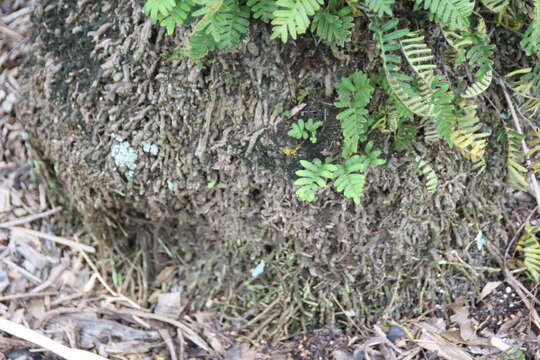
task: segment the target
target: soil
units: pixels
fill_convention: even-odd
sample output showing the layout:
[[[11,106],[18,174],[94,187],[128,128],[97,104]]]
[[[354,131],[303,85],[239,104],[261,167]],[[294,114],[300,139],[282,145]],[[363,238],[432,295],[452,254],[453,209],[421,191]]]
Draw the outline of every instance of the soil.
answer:
[[[373,137],[388,163],[369,172],[361,207],[329,188],[319,192],[317,201],[307,204],[296,197],[292,183],[299,160],[340,154],[333,86],[341,77],[361,68],[375,74],[378,64],[362,20],[354,30],[355,40],[339,58],[309,38],[285,45],[270,40],[268,25],[254,23],[248,40],[230,53],[220,53],[199,66],[187,59],[173,60],[167,55],[184,43],[189,30],[178,30],[174,37],[167,37],[143,15],[142,1],[122,0],[93,2],[44,1],[36,10],[30,53],[24,72],[26,79],[17,114],[29,134],[32,148],[49,167],[43,175],[58,182],[64,202],[80,214],[98,242],[116,247],[131,260],[143,263],[147,282],[166,291],[182,291],[190,299],[185,311],[208,310],[223,315],[242,314],[254,341],[263,335],[278,340],[327,325],[364,331],[382,319],[416,316],[480,287],[491,272],[490,266],[500,264],[500,252],[508,240],[505,172],[499,143],[491,136],[487,170],[479,177],[470,169],[470,164],[444,143],[426,144],[420,137],[414,145],[440,176],[437,193],[428,193],[412,159],[392,149],[392,135],[373,133]],[[286,135],[293,120],[281,114],[281,109],[292,109],[302,89],[308,93],[304,110],[296,116],[325,121],[317,144],[297,143]],[[166,282],[157,282],[156,278],[172,265],[174,269]],[[295,156],[287,156],[281,149],[301,145]],[[496,113],[487,107],[480,110],[486,119]],[[477,247],[475,240],[480,234],[486,241],[485,247]],[[145,288],[139,290],[144,302],[150,295]],[[259,276],[251,275],[262,264],[266,265]]]

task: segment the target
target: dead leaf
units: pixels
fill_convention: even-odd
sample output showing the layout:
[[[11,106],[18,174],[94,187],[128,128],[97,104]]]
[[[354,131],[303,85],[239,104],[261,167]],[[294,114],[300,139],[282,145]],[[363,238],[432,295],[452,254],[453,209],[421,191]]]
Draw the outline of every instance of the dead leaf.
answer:
[[[476,336],[473,324],[472,319],[469,318],[469,312],[468,307],[463,307],[454,310],[455,314],[450,317],[451,321],[455,322],[459,326],[461,338],[466,341],[469,341],[475,338]]]
[[[495,336],[494,336],[490,338],[490,342],[493,347],[495,347],[501,351],[504,352],[508,351],[512,349],[512,346],[509,345],[499,338]]]
[[[28,305],[27,307],[29,311],[29,313],[33,316],[38,319],[42,319],[45,315],[46,312],[44,303],[43,298],[36,298],[38,299],[31,300]]]
[[[157,299],[157,303],[155,313],[169,317],[173,319],[178,319],[183,309],[181,302],[181,296],[179,292],[175,292],[173,293],[162,293],[158,295]]]
[[[165,283],[171,281],[174,274],[178,267],[173,265],[165,267],[160,273],[159,273],[155,279],[155,284],[160,284]]]
[[[257,353],[249,348],[249,344],[245,343],[238,344],[237,343],[230,349],[224,354],[224,360],[256,360]]]
[[[303,110],[306,105],[305,103],[300,103],[302,104],[297,105],[291,109],[291,116],[290,114],[289,119],[292,118],[301,111]]]
[[[420,346],[427,350],[434,352],[443,358],[449,360],[473,360],[473,357],[471,356],[460,347],[449,342],[445,340],[440,336],[436,334],[431,333],[423,329],[422,334],[420,339],[416,341]]]
[[[477,325],[476,320],[471,318],[469,312],[469,308],[466,304],[466,300],[463,296],[459,298],[452,304],[449,306],[454,310],[454,314],[449,318],[459,326],[461,339],[460,343],[464,343],[470,345],[485,345],[488,343],[487,340],[482,338],[477,335],[475,330]]]
[[[444,319],[442,318],[433,318],[428,321],[419,323],[418,322],[418,326],[423,329],[432,333],[438,334],[444,331],[446,331],[446,324]]]
[[[8,186],[4,183],[3,183],[1,184],[0,185],[0,214],[4,214],[8,212],[10,209],[10,186]]]
[[[150,342],[138,341],[133,340],[133,341],[118,342],[114,342],[104,345],[103,349],[106,353],[117,354],[131,354],[135,353],[142,354],[147,352],[151,350],[153,346]]]
[[[495,289],[504,282],[500,281],[495,281],[493,282],[488,282],[484,287],[481,292],[479,296],[479,300],[481,300],[487,296]]]
[[[212,330],[213,326],[206,326],[211,323],[213,319],[213,315],[209,312],[200,311],[194,314],[194,316],[197,320],[197,323],[201,324],[205,324],[203,330],[203,334],[212,348],[215,352],[220,354],[224,352],[224,347],[222,342],[220,338],[219,339],[219,334]]]
[[[353,355],[348,352],[340,350],[335,350],[333,355],[335,360],[353,360]]]

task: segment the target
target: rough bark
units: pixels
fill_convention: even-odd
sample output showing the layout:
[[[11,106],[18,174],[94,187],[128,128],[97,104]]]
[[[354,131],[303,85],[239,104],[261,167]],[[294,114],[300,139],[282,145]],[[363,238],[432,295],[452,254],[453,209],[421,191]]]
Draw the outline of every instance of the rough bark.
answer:
[[[312,322],[347,320],[340,309],[355,310],[359,325],[367,325],[385,310],[398,317],[403,312],[418,311],[471,286],[456,269],[441,264],[454,249],[471,265],[486,264],[486,252],[470,244],[480,231],[496,247],[507,238],[500,220],[504,214],[503,193],[505,188],[496,173],[476,178],[459,156],[443,144],[432,146],[427,153],[441,177],[437,194],[428,194],[416,172],[414,161],[390,151],[389,138],[378,136],[377,146],[383,150],[387,165],[370,171],[361,207],[329,188],[320,193],[317,201],[310,205],[296,199],[292,183],[299,159],[339,154],[339,126],[334,117],[332,83],[357,68],[373,69],[374,63],[366,34],[357,33],[349,60],[337,60],[330,52],[308,40],[284,46],[269,40],[269,28],[263,24],[254,24],[248,39],[230,54],[219,54],[201,67],[186,59],[170,60],[166,55],[183,44],[189,30],[178,30],[172,39],[143,15],[141,1],[81,1],[48,1],[36,12],[33,58],[26,67],[27,81],[18,114],[30,135],[30,143],[53,169],[64,191],[97,237],[111,241],[138,241],[144,234],[163,239],[180,257],[181,285],[190,290],[198,305],[220,295],[244,308],[274,292],[285,299],[275,309],[283,314],[297,301],[296,313],[307,309],[319,315]],[[326,121],[317,145],[302,144],[296,157],[286,156],[280,148],[295,145],[286,135],[291,121],[279,115],[278,107],[294,106],[294,93],[300,89],[311,89],[303,116]],[[243,293],[250,269],[263,259],[268,266],[257,280],[265,290],[261,293]],[[316,309],[298,299],[307,292],[320,305]],[[434,278],[433,272],[440,271],[448,278]]]

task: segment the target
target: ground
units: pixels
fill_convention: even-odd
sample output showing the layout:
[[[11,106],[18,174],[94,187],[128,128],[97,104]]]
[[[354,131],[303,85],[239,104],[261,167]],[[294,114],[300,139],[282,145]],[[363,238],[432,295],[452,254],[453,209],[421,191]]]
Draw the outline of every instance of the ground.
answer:
[[[329,49],[319,45],[310,57],[302,55],[315,44],[309,37],[290,47],[268,41],[265,27],[258,23],[246,45],[202,68],[185,61],[169,61],[162,55],[179,40],[166,38],[141,15],[140,4],[95,2],[82,7],[61,3],[39,8],[33,25],[40,30],[30,36],[28,12],[22,24],[13,21],[8,24],[29,42],[10,34],[3,43],[6,92],[2,130],[2,245],[9,258],[3,265],[5,317],[33,329],[42,330],[71,347],[93,350],[105,356],[132,358],[204,358],[210,355],[227,359],[360,359],[365,351],[378,358],[397,354],[433,358],[432,354],[489,354],[498,348],[486,346],[486,339],[498,338],[536,353],[528,329],[509,325],[530,315],[521,302],[498,305],[499,298],[514,299],[511,284],[500,284],[481,300],[476,299],[487,281],[504,280],[504,248],[533,206],[530,196],[508,196],[499,144],[492,138],[488,170],[483,177],[474,176],[468,163],[444,144],[416,144],[442,177],[438,193],[427,194],[411,159],[393,151],[385,134],[375,134],[389,164],[370,173],[362,206],[356,206],[329,190],[313,206],[295,199],[292,177],[299,160],[337,151],[332,83],[360,67],[371,71],[377,65],[364,55],[370,44],[366,36],[346,49],[344,61],[336,58]],[[302,91],[307,94],[301,115],[326,122],[317,145],[302,144],[296,156],[288,156],[280,149],[299,145],[286,136],[291,121],[281,111],[294,108]],[[75,244],[46,236],[52,232],[93,246],[82,251]],[[27,343],[4,337],[6,355],[15,348],[29,349]],[[9,106],[17,91],[11,79],[25,84],[19,95],[17,117]],[[2,4],[6,16],[29,5],[23,2]],[[397,325],[406,339],[394,344],[389,338]],[[16,219],[39,234],[11,228]],[[464,335],[470,326],[478,327],[478,337]],[[76,24],[84,29],[83,36],[72,29]],[[38,214],[37,222],[23,219]],[[498,111],[486,105],[485,114]],[[489,96],[500,99],[497,88]],[[467,304],[456,302],[463,295]]]

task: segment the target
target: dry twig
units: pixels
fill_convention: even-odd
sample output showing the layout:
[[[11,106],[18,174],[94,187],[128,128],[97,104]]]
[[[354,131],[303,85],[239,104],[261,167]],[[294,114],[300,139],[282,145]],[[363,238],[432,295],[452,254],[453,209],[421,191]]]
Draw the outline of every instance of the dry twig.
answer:
[[[0,330],[8,333],[12,335],[23,339],[27,341],[38,345],[60,356],[67,360],[107,360],[107,359],[96,354],[90,353],[90,352],[78,349],[72,349],[67,347],[48,338],[40,333],[25,327],[21,325],[6,319],[0,317]]]

